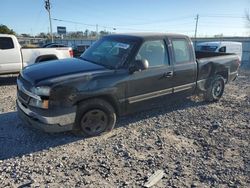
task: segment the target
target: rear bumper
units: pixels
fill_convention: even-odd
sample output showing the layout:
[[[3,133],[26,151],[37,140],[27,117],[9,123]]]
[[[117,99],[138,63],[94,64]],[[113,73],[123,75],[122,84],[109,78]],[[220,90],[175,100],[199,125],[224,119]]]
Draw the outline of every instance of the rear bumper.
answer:
[[[63,132],[73,130],[75,118],[75,113],[70,113],[58,116],[49,116],[51,117],[41,115],[29,109],[22,105],[22,103],[17,100],[17,108],[18,114],[21,120],[25,122],[26,124],[35,128],[38,129],[42,130],[46,132]]]

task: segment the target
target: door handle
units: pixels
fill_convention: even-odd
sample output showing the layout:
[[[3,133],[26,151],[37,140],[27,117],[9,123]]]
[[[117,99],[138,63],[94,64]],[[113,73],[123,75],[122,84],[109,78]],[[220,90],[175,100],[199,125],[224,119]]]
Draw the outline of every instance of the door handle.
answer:
[[[173,71],[168,71],[170,72],[165,72],[163,75],[163,77],[168,78],[173,76]]]

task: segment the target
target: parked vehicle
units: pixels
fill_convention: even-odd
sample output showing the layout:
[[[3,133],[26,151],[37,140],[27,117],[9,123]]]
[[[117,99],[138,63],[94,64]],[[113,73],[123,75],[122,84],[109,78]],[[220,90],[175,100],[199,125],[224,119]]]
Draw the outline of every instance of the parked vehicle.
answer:
[[[205,100],[213,102],[219,100],[223,95],[225,84],[233,80],[237,77],[237,71],[240,64],[238,56],[234,54],[229,54],[209,52],[198,52],[196,55],[191,41],[187,36],[171,34],[129,34],[127,35],[111,35],[103,37],[93,45],[78,59],[70,59],[55,61],[29,66],[22,71],[17,80],[18,90],[18,97],[17,104],[18,112],[23,121],[33,126],[49,132],[57,132],[69,130],[79,130],[84,134],[90,136],[94,136],[110,130],[114,128],[118,116],[126,115],[137,110],[142,106],[160,97],[164,100],[171,100],[171,97],[182,97],[192,95],[196,93],[204,93]]]
[[[91,45],[85,45],[81,44],[79,45],[75,45],[77,46],[73,47],[74,57],[78,57],[77,58],[81,56],[90,46]]]
[[[238,55],[241,62],[242,54],[242,43],[238,42],[222,41],[216,41],[214,42],[206,42],[198,43],[197,46],[196,50],[199,51],[217,52],[226,53],[234,53]]]
[[[36,63],[50,60],[61,59],[72,57],[73,57],[73,53],[72,48],[68,47],[52,49],[53,48],[22,48],[17,39],[14,35],[0,34],[0,74],[6,74],[19,72],[22,68],[28,65]]]

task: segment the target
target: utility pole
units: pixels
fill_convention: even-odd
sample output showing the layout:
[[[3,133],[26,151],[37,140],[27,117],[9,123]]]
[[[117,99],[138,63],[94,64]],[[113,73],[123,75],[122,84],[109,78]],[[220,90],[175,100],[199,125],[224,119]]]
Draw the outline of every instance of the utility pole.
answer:
[[[195,41],[195,46],[194,46],[196,49],[196,43],[197,35],[198,23],[199,19],[199,15],[198,13],[195,19],[196,20],[195,33],[195,37],[194,35]]]
[[[53,44],[54,40],[52,31],[52,27],[51,14],[50,10],[51,8],[50,0],[45,0],[45,8],[48,12],[49,16],[50,30],[51,40]]]
[[[98,28],[98,24],[96,24],[96,36],[98,40],[99,38],[99,33]]]

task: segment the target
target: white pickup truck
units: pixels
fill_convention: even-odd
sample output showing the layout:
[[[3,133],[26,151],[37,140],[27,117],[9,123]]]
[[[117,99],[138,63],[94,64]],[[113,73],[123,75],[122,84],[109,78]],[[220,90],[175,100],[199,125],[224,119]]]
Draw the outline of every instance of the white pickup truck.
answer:
[[[28,65],[44,61],[60,59],[68,58],[73,57],[73,52],[72,48],[68,47],[52,48],[22,48],[17,39],[14,35],[0,34],[0,74],[4,74],[15,73],[19,72],[22,68]]]

